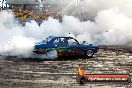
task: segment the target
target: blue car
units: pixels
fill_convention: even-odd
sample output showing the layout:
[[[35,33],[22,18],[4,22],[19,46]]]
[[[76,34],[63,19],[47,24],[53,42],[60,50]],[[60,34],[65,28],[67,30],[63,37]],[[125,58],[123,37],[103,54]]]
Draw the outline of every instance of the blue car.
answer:
[[[57,55],[58,57],[65,56],[84,56],[93,57],[94,54],[98,52],[99,48],[98,46],[94,46],[91,44],[87,45],[89,44],[80,44],[77,40],[72,37],[67,37],[55,36],[51,36],[49,37],[44,40],[40,42],[36,43],[35,48],[33,52],[37,54],[47,54],[45,53],[49,52],[53,50],[56,50],[57,51]]]

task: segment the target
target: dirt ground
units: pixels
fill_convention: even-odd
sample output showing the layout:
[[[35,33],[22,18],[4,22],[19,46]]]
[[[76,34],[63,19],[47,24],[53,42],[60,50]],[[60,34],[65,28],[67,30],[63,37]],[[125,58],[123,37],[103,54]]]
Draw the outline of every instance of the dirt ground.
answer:
[[[132,57],[131,48],[129,47],[120,47],[114,46],[110,47],[106,46],[103,46],[101,50],[92,58],[88,59],[84,58],[80,58],[72,60],[73,59],[74,58],[70,58],[71,60],[51,60],[53,61],[47,60],[43,60],[37,61],[31,60],[21,59],[14,57],[10,57],[0,56],[0,88],[132,88],[132,82],[128,84],[102,84],[98,83],[94,84],[90,84],[88,83],[83,86],[80,86],[76,81],[76,77],[77,73],[76,72],[78,65],[78,64],[82,64],[87,67],[87,73],[96,73],[94,74],[111,73],[130,73],[128,74],[132,75]]]

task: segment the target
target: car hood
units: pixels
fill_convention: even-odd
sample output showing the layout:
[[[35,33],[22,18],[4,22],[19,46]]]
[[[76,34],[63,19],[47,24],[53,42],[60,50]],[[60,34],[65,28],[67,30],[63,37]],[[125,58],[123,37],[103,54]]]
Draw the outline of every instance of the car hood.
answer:
[[[89,44],[79,44],[85,47],[97,48],[95,49],[99,50],[99,47],[97,45]]]

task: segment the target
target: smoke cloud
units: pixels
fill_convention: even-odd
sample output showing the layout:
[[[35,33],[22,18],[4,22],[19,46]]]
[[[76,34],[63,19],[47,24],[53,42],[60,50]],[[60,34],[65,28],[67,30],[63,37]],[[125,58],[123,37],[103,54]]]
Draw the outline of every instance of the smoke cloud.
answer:
[[[131,36],[132,28],[132,12],[130,11],[132,8],[132,1],[128,0],[96,0],[98,1],[92,0],[80,1],[80,3],[78,5],[76,9],[79,9],[83,4],[83,10],[89,13],[89,16],[94,16],[95,21],[93,22],[89,21],[82,22],[77,18],[73,16],[70,16],[64,15],[61,23],[56,19],[51,18],[53,17],[49,17],[47,21],[43,21],[41,25],[39,26],[33,19],[32,21],[25,24],[25,26],[21,26],[16,20],[12,12],[10,11],[1,11],[0,14],[0,54],[3,55],[10,55],[17,56],[30,57],[34,48],[34,44],[35,42],[44,40],[47,37],[52,35],[55,36],[59,36],[57,35],[64,36],[69,36],[69,34],[74,37],[81,42],[84,41],[88,41],[86,42],[98,45],[131,45],[132,43],[132,34]]]
[[[29,57],[31,54],[34,47],[34,45],[35,39],[30,37],[26,36],[26,33],[24,27],[20,26],[15,19],[11,11],[3,11],[1,12],[0,13],[0,28],[1,26],[0,31],[0,55],[14,56]]]

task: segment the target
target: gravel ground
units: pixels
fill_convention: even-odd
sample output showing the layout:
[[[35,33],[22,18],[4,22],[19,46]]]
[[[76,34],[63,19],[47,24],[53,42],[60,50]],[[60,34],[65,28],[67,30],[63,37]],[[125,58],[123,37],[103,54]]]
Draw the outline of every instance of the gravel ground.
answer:
[[[82,58],[71,60],[66,60],[38,61],[31,60],[19,59],[15,57],[8,57],[0,56],[0,88],[132,88],[132,83],[126,84],[102,84],[98,83],[94,84],[88,84],[88,83],[83,86],[80,86],[76,81],[76,72],[77,68],[80,63],[87,67],[87,73],[93,73],[97,74],[108,73],[130,73],[128,74],[132,75],[132,55],[130,49],[131,48],[117,47],[103,47],[103,49],[101,49],[99,53],[96,54],[93,58],[87,59]],[[72,59],[74,58],[69,58]]]

